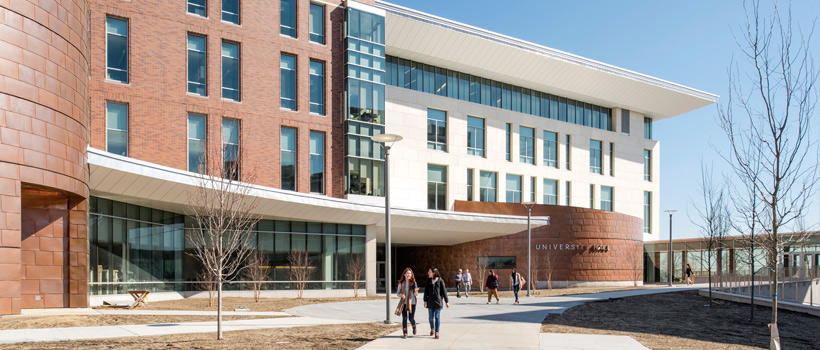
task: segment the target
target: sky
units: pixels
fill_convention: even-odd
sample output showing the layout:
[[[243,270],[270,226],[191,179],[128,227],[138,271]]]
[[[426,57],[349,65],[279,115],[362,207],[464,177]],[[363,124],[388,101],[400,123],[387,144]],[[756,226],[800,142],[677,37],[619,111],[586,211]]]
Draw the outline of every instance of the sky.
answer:
[[[676,209],[673,220],[673,238],[693,238],[703,236],[693,221],[697,216],[693,202],[696,201],[702,163],[711,165],[716,178],[731,171],[719,154],[727,150],[728,143],[717,122],[718,109],[728,93],[728,68],[732,59],[742,60],[742,54],[733,35],[746,20],[742,0],[632,1],[578,0],[570,1],[412,0],[388,0],[393,3],[431,14],[663,79],[721,96],[718,103],[654,123],[653,137],[660,142],[661,219],[659,239],[669,239],[669,217],[663,210]],[[795,0],[791,5],[794,24],[799,24],[804,31],[810,30],[820,13],[820,0]],[[813,196],[807,223],[816,227],[820,218],[820,191]],[[814,59],[820,69],[820,27],[811,42]],[[811,135],[814,141],[820,140],[819,111],[815,111]],[[772,2],[763,0],[764,7],[771,7]]]

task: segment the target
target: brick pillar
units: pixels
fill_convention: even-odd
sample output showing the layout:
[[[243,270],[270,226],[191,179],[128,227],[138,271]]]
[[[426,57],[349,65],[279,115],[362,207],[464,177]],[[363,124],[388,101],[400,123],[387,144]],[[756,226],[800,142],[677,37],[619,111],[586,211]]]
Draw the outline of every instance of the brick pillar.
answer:
[[[69,273],[68,277],[69,287],[69,307],[88,307],[89,303],[88,290],[88,262],[89,258],[88,225],[88,200],[84,198],[74,198],[69,201]]]
[[[21,309],[21,196],[21,182],[7,177],[16,178],[18,170],[16,165],[5,163],[0,163],[0,211],[0,315],[19,314]]]

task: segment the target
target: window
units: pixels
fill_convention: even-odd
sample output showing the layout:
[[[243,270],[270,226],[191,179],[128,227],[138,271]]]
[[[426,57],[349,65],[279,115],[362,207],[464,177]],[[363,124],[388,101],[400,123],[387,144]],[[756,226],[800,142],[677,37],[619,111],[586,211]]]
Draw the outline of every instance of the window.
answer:
[[[647,117],[644,117],[644,138],[647,139],[652,139],[652,119]]]
[[[223,171],[223,177],[232,180],[239,180],[240,162],[240,149],[239,120],[224,118],[222,128]]]
[[[187,38],[188,68],[188,85],[187,92],[203,96],[207,96],[207,42],[206,37],[192,34],[188,34]]]
[[[622,108],[621,113],[621,132],[626,134],[630,134],[630,111]]]
[[[557,205],[558,197],[558,193],[557,189],[558,185],[558,181],[550,179],[543,179],[543,203],[550,205]]]
[[[485,156],[485,147],[484,143],[485,139],[485,121],[484,119],[468,116],[468,127],[467,134],[468,154],[470,155]]]
[[[597,140],[590,140],[590,172],[598,174],[602,174],[602,142]]]
[[[296,56],[285,54],[280,54],[280,106],[285,109],[296,110]]]
[[[645,191],[644,193],[644,197],[643,228],[644,233],[651,233],[651,192]]]
[[[106,74],[107,79],[124,83],[129,83],[128,67],[129,63],[128,20],[111,17],[106,17]]]
[[[205,174],[206,158],[206,153],[207,145],[206,141],[207,119],[205,115],[190,113],[188,113],[188,171],[203,174]]]
[[[558,152],[557,147],[557,133],[552,132],[548,131],[544,131],[543,134],[544,160],[544,165],[550,167],[558,168],[557,155]]]
[[[482,266],[486,265],[486,269],[492,269],[496,270],[505,269],[512,269],[516,268],[516,256],[504,257],[497,257],[493,256],[491,257],[478,257],[478,266]]]
[[[480,201],[485,202],[495,202],[497,199],[497,174],[493,172],[480,171]]]
[[[535,151],[534,153],[535,146],[534,129],[529,127],[519,126],[520,142],[520,162],[530,164],[534,164]]]
[[[203,17],[207,17],[207,0],[187,0],[187,13],[198,15]]]
[[[565,169],[567,170],[571,170],[571,136],[569,135],[565,135]]]
[[[436,150],[447,151],[447,143],[446,112],[433,109],[428,109],[427,130],[427,148]]]
[[[609,170],[610,176],[614,176],[614,165],[615,161],[614,152],[614,143],[610,143],[609,146]]]
[[[107,136],[107,152],[123,156],[128,156],[128,105],[126,104],[113,102],[106,102]]]
[[[315,131],[310,131],[310,191],[314,193],[324,193],[324,133]]]
[[[447,169],[445,166],[433,165],[428,164],[428,194],[427,198],[428,205],[428,209],[442,210],[446,210],[447,174]]]
[[[240,100],[240,79],[239,48],[239,44],[225,41],[222,41],[222,98],[236,101]]]
[[[239,0],[222,0],[222,20],[231,23],[239,25]]]
[[[651,170],[652,172],[652,161],[651,150],[646,150],[646,148],[643,152],[644,156],[644,180],[647,181],[652,181]]]
[[[571,206],[571,183],[570,181],[566,181],[565,184],[565,205],[567,206]]]
[[[506,159],[507,161],[511,161],[511,151],[512,143],[511,145],[512,139],[512,124],[507,122],[506,127]]]
[[[521,196],[522,192],[521,187],[522,177],[518,175],[514,175],[506,174],[506,202],[511,203],[521,203]]]
[[[473,180],[474,174],[474,170],[472,169],[467,169],[467,201],[473,201],[474,191],[474,178]]]
[[[296,11],[295,0],[280,0],[280,34],[296,38]]]
[[[310,3],[309,24],[309,40],[316,43],[323,44],[325,43],[324,30],[324,6],[314,3]]]
[[[296,175],[296,129],[287,127],[281,127],[280,152],[281,174],[281,189],[295,191],[296,187],[295,181]]]
[[[311,60],[309,69],[310,81],[310,112],[325,116],[324,89],[324,63],[322,62]]]
[[[594,197],[595,191],[595,185],[591,184],[589,190],[589,207],[590,209],[594,209],[594,203],[595,195]]]
[[[600,209],[606,211],[613,211],[613,198],[614,192],[613,187],[605,186],[601,186],[601,204]]]
[[[530,194],[529,198],[529,202],[534,203],[536,203],[536,177],[531,177],[530,179],[529,194]]]

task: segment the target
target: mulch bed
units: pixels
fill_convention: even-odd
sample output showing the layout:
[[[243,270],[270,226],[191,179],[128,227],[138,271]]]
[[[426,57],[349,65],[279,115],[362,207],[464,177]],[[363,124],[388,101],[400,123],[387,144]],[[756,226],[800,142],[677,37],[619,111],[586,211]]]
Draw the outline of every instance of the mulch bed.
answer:
[[[755,307],[755,319],[750,322],[750,305],[718,300],[709,305],[709,298],[698,295],[697,291],[680,292],[655,294],[591,302],[571,308],[562,314],[553,314],[545,318],[541,330],[545,333],[566,333],[628,335],[647,347],[655,350],[670,349],[768,349],[769,333],[767,325],[771,320],[771,308]],[[778,310],[778,325],[783,349],[820,349],[820,317],[784,310]]]

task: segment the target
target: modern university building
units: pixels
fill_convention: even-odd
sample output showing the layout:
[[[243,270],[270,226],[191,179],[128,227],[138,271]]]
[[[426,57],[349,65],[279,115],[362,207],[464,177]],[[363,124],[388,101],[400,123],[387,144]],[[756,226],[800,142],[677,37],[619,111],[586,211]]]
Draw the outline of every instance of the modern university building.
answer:
[[[204,165],[234,164],[242,153],[239,181],[247,169],[255,169],[254,193],[262,219],[254,229],[254,245],[271,259],[267,289],[271,295],[289,295],[287,252],[307,249],[312,263],[308,295],[351,295],[350,263],[360,257],[367,263],[362,281],[368,294],[383,288],[385,265],[395,274],[410,265],[419,273],[434,264],[448,276],[460,267],[475,270],[480,262],[507,274],[510,268],[527,269],[527,211],[521,202],[532,202],[534,264],[552,263],[553,280],[574,284],[624,284],[642,280],[643,262],[636,262],[645,240],[658,239],[660,145],[652,136],[652,124],[716,102],[717,96],[663,80],[385,2],[373,1],[242,0],[132,1],[104,0],[0,0],[0,314],[17,314],[22,308],[84,307],[132,289],[181,294],[197,290],[198,263],[190,257],[186,229],[194,226],[187,200]],[[405,139],[393,145],[390,157],[393,261],[385,264],[384,151],[371,137],[385,133],[399,134]]]

